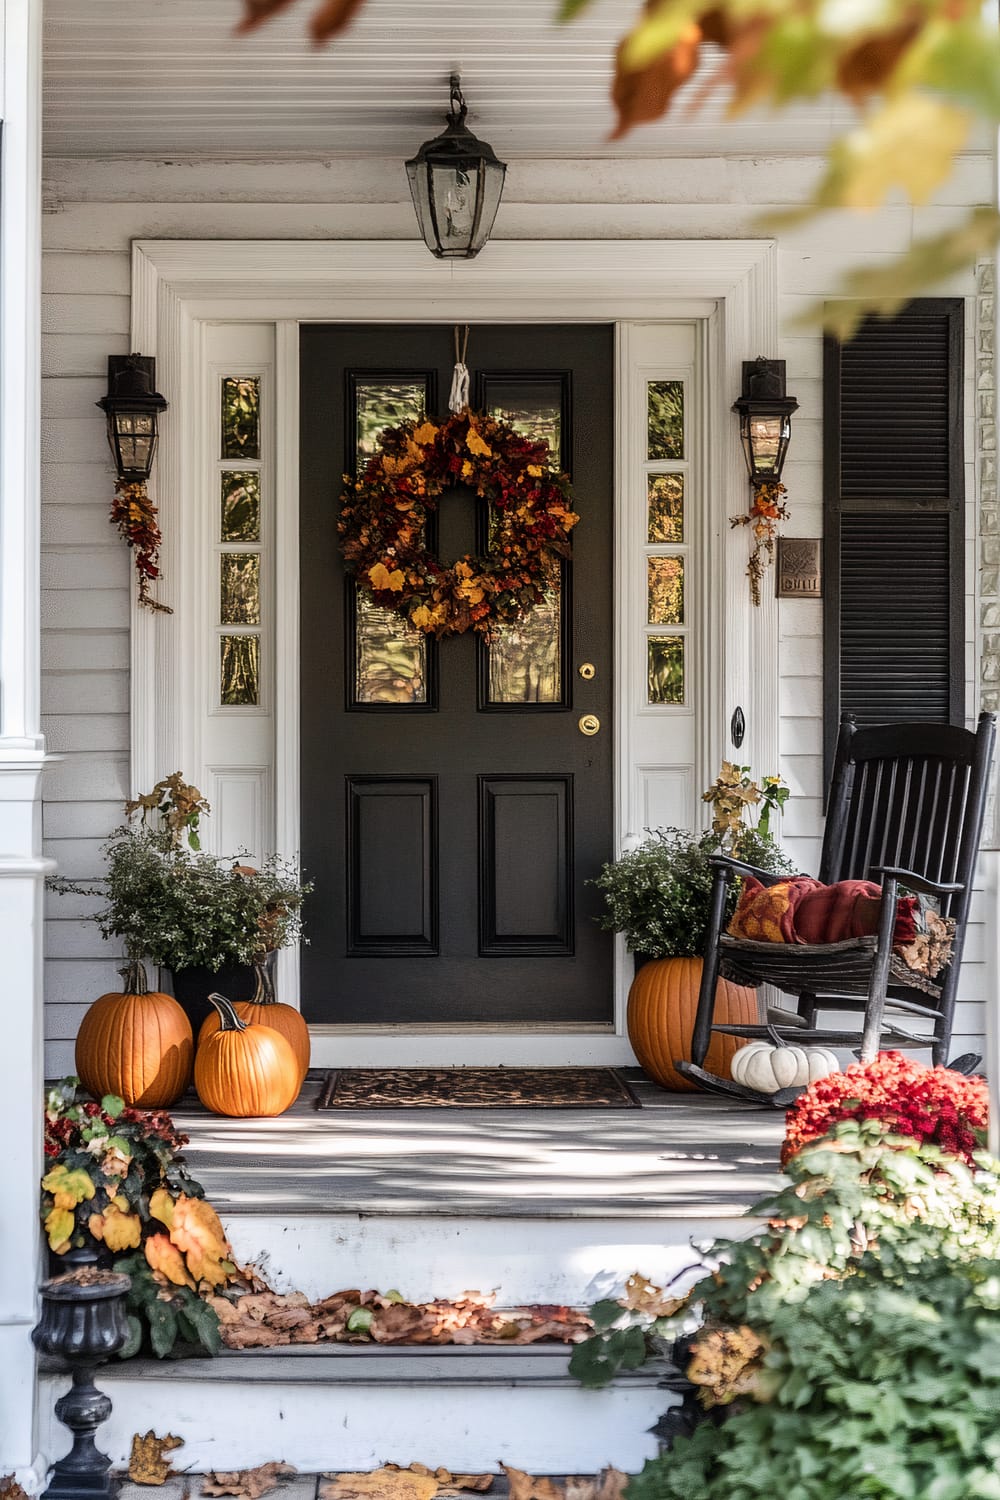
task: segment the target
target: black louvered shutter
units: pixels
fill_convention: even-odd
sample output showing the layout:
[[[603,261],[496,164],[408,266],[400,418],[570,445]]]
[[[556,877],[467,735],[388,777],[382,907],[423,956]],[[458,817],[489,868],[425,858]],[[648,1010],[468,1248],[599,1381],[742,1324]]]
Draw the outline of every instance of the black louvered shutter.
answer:
[[[825,348],[824,411],[825,742],[829,769],[841,713],[852,712],[861,725],[893,721],[964,722],[964,495],[962,377],[964,310],[962,299],[918,299],[891,320],[868,319],[847,345],[828,337]]]

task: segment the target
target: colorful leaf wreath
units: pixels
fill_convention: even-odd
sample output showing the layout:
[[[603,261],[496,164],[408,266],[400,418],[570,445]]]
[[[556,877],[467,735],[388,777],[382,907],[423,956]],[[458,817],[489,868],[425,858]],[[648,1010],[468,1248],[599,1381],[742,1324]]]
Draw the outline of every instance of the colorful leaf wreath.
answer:
[[[506,423],[465,410],[437,425],[427,418],[385,430],[357,480],[345,475],[338,529],[346,568],[377,605],[394,610],[419,631],[440,637],[472,630],[488,637],[499,624],[522,620],[559,576],[559,559],[570,555],[569,534],[577,523],[568,477],[550,468],[548,445],[527,439]],[[466,485],[490,505],[490,551],[477,555],[468,554],[450,564],[437,559],[427,547],[428,523],[445,488]]]

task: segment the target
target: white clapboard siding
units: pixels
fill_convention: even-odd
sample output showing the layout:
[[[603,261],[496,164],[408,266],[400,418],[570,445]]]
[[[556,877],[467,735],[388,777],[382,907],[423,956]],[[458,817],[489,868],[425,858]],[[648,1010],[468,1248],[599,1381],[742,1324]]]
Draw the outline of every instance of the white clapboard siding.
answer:
[[[99,874],[100,838],[113,827],[128,786],[128,633],[132,571],[106,520],[113,482],[97,401],[103,393],[108,355],[128,352],[131,240],[138,238],[413,239],[415,223],[400,159],[355,161],[122,161],[50,160],[46,165],[43,364],[44,706],[51,749],[66,757],[48,775],[47,849],[68,874]],[[656,160],[511,160],[496,238],[725,238],[767,235],[767,215],[801,202],[823,167],[819,156],[726,156],[717,150]],[[800,402],[786,474],[791,512],[787,535],[819,536],[822,524],[822,342],[816,330],[793,325],[810,304],[834,293],[842,272],[860,260],[877,267],[908,246],[914,234],[932,234],[957,221],[969,204],[993,201],[991,162],[986,151],[964,157],[933,205],[915,211],[900,203],[863,215],[832,214],[779,236],[779,274],[785,332],[776,353],[786,358],[789,388]],[[783,601],[780,606],[781,766],[753,768],[758,775],[781,770],[794,790],[781,829],[790,857],[803,869],[817,868],[822,810],[822,607],[813,601]],[[75,954],[80,911],[55,915],[49,906],[53,934],[46,971],[50,1073],[72,1066],[72,1039],[82,1006],[115,982],[115,961]],[[970,935],[970,960],[963,975],[959,1050],[976,1050],[987,987],[983,929]],[[975,318],[970,315],[967,351],[969,428],[968,617],[970,704],[975,673],[975,476],[971,465]],[[943,290],[973,298],[972,276],[947,283]]]

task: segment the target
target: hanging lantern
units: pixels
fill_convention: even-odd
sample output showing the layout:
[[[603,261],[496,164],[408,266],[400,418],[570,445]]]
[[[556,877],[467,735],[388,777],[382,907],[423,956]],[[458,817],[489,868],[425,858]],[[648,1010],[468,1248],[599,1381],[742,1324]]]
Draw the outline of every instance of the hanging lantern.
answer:
[[[106,414],[108,439],[119,479],[129,482],[143,482],[150,477],[157,441],[157,417],[169,404],[155,389],[155,359],[131,353],[127,356],[108,356],[108,393],[97,404]]]
[[[419,227],[429,249],[438,258],[474,258],[488,241],[501,200],[506,168],[488,144],[477,139],[466,127],[467,108],[461,91],[459,74],[450,78],[451,102],[446,132],[420,146],[416,156],[405,164]]]
[[[780,480],[790,439],[791,415],[799,406],[797,400],[786,395],[785,361],[758,357],[755,361],[743,363],[743,391],[732,409],[740,414],[740,433],[751,484]]]

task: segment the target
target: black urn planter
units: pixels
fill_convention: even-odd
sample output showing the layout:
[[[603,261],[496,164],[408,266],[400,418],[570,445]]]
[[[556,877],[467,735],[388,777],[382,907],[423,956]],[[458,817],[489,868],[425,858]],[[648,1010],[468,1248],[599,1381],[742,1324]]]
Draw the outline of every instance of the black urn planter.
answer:
[[[49,1277],[57,1278],[74,1271],[90,1266],[100,1269],[110,1269],[114,1257],[104,1244],[96,1242],[80,1246],[58,1254],[49,1249],[48,1255]]]
[[[174,996],[189,1019],[196,1045],[200,1028],[206,1018],[215,1012],[208,1001],[209,994],[218,992],[233,1002],[250,1002],[256,993],[256,967],[252,964],[245,965],[230,964],[213,971],[201,965],[171,970]],[[264,961],[264,967],[273,979],[276,952],[269,952]]]
[[[41,1287],[42,1313],[31,1340],[39,1351],[68,1363],[74,1380],[70,1390],[55,1403],[56,1416],[73,1434],[72,1448],[54,1466],[44,1500],[110,1500],[112,1490],[109,1474],[112,1461],[96,1446],[95,1431],[111,1415],[112,1403],[93,1383],[94,1370],[125,1346],[129,1333],[125,1301],[132,1282],[127,1275],[88,1267],[45,1282]]]

